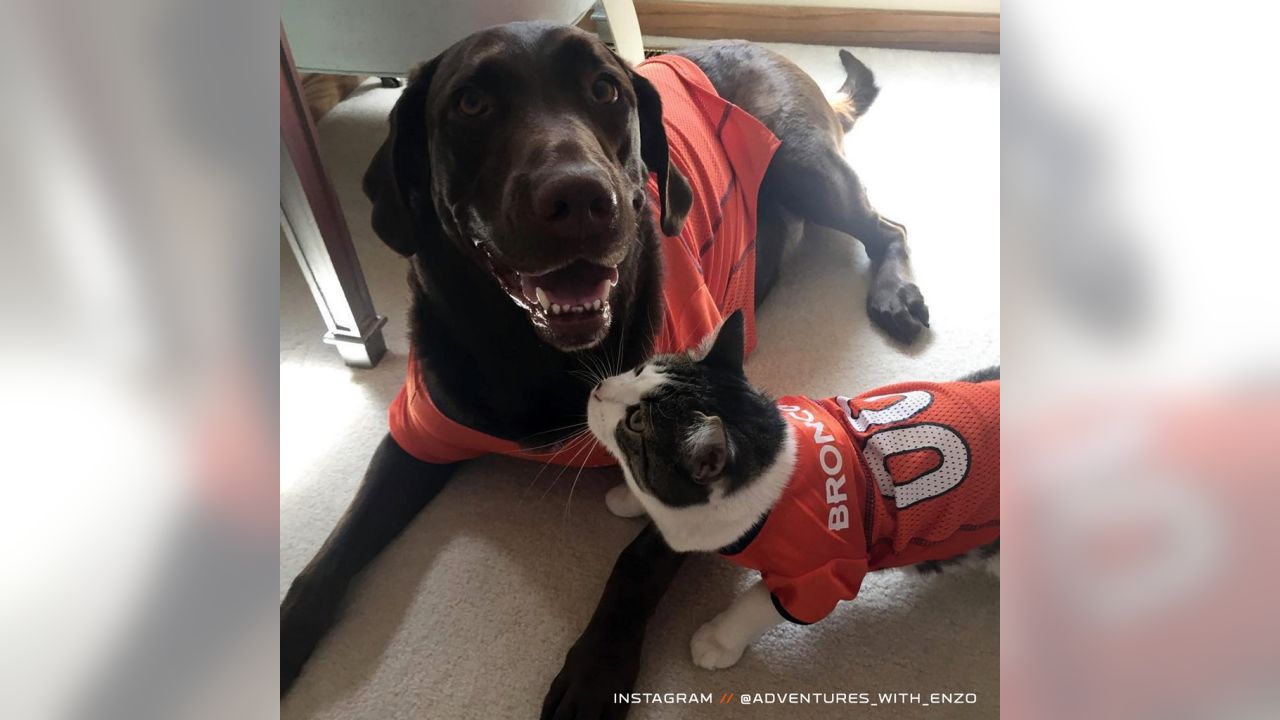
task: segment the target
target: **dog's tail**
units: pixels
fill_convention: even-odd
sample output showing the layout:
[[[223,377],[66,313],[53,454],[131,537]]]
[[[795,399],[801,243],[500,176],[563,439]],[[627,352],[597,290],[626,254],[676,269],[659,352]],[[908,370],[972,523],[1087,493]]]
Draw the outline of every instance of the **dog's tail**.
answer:
[[[840,88],[836,97],[832,99],[831,105],[836,114],[845,133],[850,131],[859,117],[866,113],[878,95],[879,90],[872,71],[847,50],[840,49],[839,55],[847,75],[846,81]]]

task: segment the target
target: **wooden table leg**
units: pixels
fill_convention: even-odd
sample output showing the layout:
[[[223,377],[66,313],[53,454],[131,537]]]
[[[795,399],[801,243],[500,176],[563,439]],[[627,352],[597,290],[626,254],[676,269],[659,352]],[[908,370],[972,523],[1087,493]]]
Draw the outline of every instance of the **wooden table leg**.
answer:
[[[381,330],[387,319],[376,313],[338,198],[321,162],[314,124],[307,109],[300,82],[282,26],[280,33],[281,129],[280,199],[283,231],[312,292],[328,330],[323,341],[335,345],[346,364],[359,367],[373,367],[387,350]]]

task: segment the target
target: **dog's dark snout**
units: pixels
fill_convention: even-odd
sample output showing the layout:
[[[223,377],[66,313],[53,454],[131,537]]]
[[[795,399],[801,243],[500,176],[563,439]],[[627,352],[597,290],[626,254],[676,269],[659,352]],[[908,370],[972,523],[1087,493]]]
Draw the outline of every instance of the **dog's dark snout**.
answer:
[[[614,223],[617,213],[617,198],[601,173],[590,169],[579,169],[566,172],[559,172],[541,183],[534,196],[534,212],[550,235],[567,238],[583,238],[598,235],[608,230]]]

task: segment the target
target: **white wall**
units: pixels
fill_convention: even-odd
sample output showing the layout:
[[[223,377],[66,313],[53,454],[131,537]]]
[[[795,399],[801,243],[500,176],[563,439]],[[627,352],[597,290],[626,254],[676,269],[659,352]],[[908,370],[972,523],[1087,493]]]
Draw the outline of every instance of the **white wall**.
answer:
[[[999,13],[1000,0],[699,0],[705,2],[713,2],[729,4],[762,4],[857,8],[974,13]]]

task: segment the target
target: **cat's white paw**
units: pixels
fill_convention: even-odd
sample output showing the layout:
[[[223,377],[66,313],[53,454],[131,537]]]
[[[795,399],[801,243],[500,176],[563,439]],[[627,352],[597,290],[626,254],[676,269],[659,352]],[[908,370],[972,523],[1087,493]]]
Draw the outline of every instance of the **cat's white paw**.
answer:
[[[638,517],[645,514],[645,509],[626,484],[622,483],[609,490],[606,494],[605,501],[610,512],[618,517],[631,518]]]
[[[740,659],[745,649],[745,645],[725,641],[722,636],[718,617],[701,626],[694,634],[690,644],[691,653],[694,663],[700,667],[713,670],[730,667]]]

